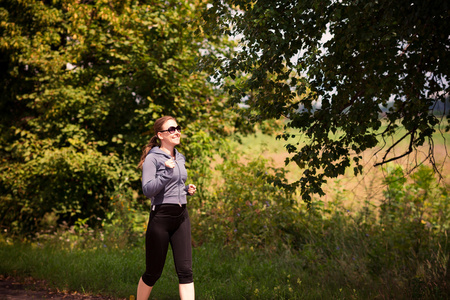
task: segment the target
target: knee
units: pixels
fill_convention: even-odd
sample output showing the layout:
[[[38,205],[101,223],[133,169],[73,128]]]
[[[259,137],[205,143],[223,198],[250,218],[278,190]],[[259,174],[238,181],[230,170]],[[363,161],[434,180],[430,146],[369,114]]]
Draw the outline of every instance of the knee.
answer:
[[[151,287],[153,287],[159,278],[160,278],[161,274],[162,273],[157,274],[153,274],[145,273],[142,276],[142,281],[147,285]]]
[[[177,273],[180,285],[181,284],[188,284],[193,282],[193,275],[192,268],[186,268],[188,269],[180,270]]]

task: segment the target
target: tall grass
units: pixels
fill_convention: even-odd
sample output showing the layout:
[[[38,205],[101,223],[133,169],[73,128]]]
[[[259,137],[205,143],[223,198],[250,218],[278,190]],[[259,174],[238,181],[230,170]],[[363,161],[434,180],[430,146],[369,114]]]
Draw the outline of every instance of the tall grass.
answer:
[[[339,286],[336,282],[325,283],[302,267],[302,259],[288,254],[269,254],[263,251],[234,251],[222,249],[216,245],[203,245],[193,251],[197,299],[316,299],[320,297],[331,299],[337,296],[354,295],[354,291],[346,285]],[[3,262],[0,268],[0,273],[20,277],[31,276],[38,279],[45,279],[49,286],[61,290],[77,291],[92,294],[100,294],[112,296],[120,299],[135,295],[136,285],[144,266],[142,249],[107,249],[83,250],[79,249],[70,251],[44,247],[34,247],[30,245],[15,244],[0,247],[0,258]],[[162,277],[155,286],[151,299],[178,299],[178,286],[170,251]]]

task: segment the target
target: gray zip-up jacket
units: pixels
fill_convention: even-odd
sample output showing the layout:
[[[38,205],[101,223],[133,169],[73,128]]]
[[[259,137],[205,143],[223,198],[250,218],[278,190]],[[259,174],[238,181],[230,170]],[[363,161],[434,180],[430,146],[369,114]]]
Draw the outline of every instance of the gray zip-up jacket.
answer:
[[[187,178],[187,172],[185,166],[185,157],[175,149],[175,168],[167,168],[164,163],[172,157],[163,151],[158,147],[153,147],[146,156],[143,166],[142,173],[142,188],[145,196],[151,199],[152,205],[169,204],[186,204],[187,201],[186,197],[189,185],[185,185]]]

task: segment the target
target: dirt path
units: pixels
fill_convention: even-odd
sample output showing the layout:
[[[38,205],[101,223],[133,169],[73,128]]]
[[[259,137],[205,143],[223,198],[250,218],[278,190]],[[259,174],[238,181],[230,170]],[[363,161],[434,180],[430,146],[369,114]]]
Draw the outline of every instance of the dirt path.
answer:
[[[53,299],[76,300],[111,300],[115,298],[98,295],[92,295],[80,294],[76,292],[56,291],[48,288],[45,282],[29,278],[22,280],[15,279],[15,278],[0,276],[0,300],[19,300],[42,299]]]

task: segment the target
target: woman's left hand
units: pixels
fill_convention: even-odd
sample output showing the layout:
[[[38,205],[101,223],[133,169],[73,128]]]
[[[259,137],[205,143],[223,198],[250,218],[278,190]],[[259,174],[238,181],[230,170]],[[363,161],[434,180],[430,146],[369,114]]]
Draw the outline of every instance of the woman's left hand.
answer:
[[[192,184],[189,184],[188,191],[188,192],[190,195],[194,195],[196,191],[196,186]]]

